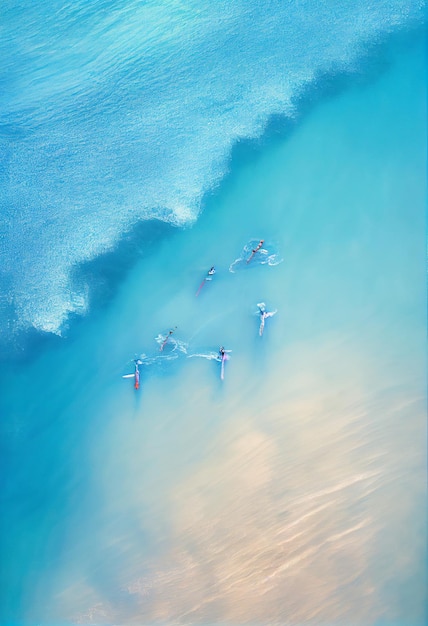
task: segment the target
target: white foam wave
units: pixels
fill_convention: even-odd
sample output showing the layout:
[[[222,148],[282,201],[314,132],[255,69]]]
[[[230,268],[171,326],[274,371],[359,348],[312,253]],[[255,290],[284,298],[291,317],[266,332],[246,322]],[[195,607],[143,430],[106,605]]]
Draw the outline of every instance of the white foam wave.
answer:
[[[417,0],[336,0],[327,4],[310,0],[262,3],[257,0],[209,3],[153,2],[68,2],[57,0],[48,4],[26,0],[18,4],[5,0],[0,50],[2,61],[1,81],[11,86],[2,100],[1,114],[3,163],[1,167],[3,182],[1,265],[10,278],[14,306],[22,324],[57,333],[69,312],[84,312],[88,304],[84,286],[77,296],[70,280],[70,268],[111,248],[135,220],[154,218],[182,226],[197,219],[203,194],[224,176],[231,147],[240,139],[260,135],[270,114],[294,115],[294,101],[303,86],[325,71],[351,69],[362,48],[382,35],[423,18],[424,3]]]

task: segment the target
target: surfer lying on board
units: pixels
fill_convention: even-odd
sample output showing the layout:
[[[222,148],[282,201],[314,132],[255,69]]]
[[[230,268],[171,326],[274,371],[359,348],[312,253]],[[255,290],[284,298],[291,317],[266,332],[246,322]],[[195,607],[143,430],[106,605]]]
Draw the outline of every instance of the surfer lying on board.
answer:
[[[135,389],[139,389],[140,377],[140,372],[139,367],[142,363],[143,362],[139,359],[135,359],[137,360],[134,360],[135,368],[135,372],[132,374],[124,375],[123,378],[133,378],[135,379],[134,383],[134,387]]]
[[[215,273],[215,268],[213,265],[207,273],[199,287],[196,293],[196,296],[198,296],[200,292],[206,281],[208,281],[212,280],[212,277]]]
[[[247,260],[247,264],[251,261],[254,256],[262,247],[264,243],[264,240],[260,240],[260,241],[256,248],[252,250],[252,254],[251,255]]]
[[[265,320],[269,317],[271,317],[276,314],[277,310],[275,310],[271,312],[266,311],[265,308],[265,304],[263,303],[258,303],[257,305],[259,309],[260,313],[260,320],[259,335],[262,336],[264,329],[265,324]]]
[[[178,327],[174,327],[174,329],[170,330],[168,334],[164,340],[160,347],[160,351],[164,351],[163,350],[169,339],[176,329]]]
[[[230,358],[227,353],[232,351],[228,350],[224,350],[226,349],[222,346],[219,350],[220,359],[221,363],[221,380],[224,380],[224,367],[225,361],[229,359]]]

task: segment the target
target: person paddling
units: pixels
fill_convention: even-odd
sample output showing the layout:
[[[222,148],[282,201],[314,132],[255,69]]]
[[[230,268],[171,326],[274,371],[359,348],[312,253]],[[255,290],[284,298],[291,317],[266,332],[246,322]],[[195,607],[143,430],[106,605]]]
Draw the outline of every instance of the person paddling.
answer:
[[[227,353],[231,351],[229,350],[224,350],[226,349],[222,346],[219,350],[220,359],[221,363],[221,380],[224,380],[224,369],[225,361],[229,359],[230,358]]]
[[[198,296],[202,288],[207,281],[211,281],[213,276],[215,273],[215,268],[213,265],[207,273],[199,287],[196,293],[196,296]]]
[[[128,374],[123,376],[123,378],[134,378],[134,387],[135,389],[139,389],[140,381],[140,372],[139,367],[142,363],[143,362],[139,359],[134,359],[135,370],[133,374]]]
[[[174,327],[174,329],[170,330],[168,334],[164,340],[160,347],[160,351],[163,351],[164,348],[171,336],[173,334],[177,327]]]
[[[135,371],[134,375],[135,379],[134,386],[135,389],[139,389],[140,379],[140,375],[139,364],[142,362],[138,360],[135,360]]]
[[[247,264],[251,261],[254,256],[262,247],[264,243],[264,240],[260,240],[260,241],[256,248],[252,250],[252,254],[251,255],[247,260]]]
[[[260,320],[259,335],[262,336],[263,334],[266,319],[276,314],[277,310],[270,312],[266,311],[264,303],[260,303],[256,306],[258,306],[260,314]]]

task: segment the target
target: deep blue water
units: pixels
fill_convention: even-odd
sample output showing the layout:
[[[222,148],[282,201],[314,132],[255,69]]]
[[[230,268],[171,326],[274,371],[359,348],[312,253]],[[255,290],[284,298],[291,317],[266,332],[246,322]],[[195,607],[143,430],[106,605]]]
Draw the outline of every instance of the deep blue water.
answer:
[[[6,3],[2,42],[4,92],[1,110],[2,171],[1,324],[3,355],[0,377],[2,514],[1,623],[321,623],[423,623],[425,579],[425,407],[425,252],[426,92],[422,2],[384,2],[288,2],[217,2],[213,4],[167,2]],[[160,357],[155,338],[175,325],[188,353],[143,368],[140,394],[122,376],[132,370],[135,356]],[[260,238],[284,260],[278,266],[244,265],[233,275],[228,268],[248,241]],[[232,350],[222,386],[217,361],[185,357],[193,353],[213,354],[221,343]],[[260,341],[256,304],[262,301],[277,311]],[[214,280],[194,299],[198,285],[213,262],[218,269]]]

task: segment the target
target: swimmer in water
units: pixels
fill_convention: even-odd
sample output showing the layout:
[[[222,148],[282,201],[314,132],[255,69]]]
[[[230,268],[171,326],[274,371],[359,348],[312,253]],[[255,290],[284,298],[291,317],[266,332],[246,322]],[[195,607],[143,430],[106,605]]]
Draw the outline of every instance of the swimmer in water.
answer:
[[[252,252],[251,256],[246,260],[247,264],[251,261],[254,256],[262,247],[264,243],[264,240],[260,240],[260,241],[256,248],[252,250]]]
[[[260,320],[259,335],[262,336],[263,334],[266,319],[276,314],[277,310],[275,310],[271,312],[266,311],[264,302],[257,304],[260,314]]]
[[[169,339],[176,329],[178,327],[174,327],[174,329],[170,330],[168,334],[164,340],[160,347],[160,351],[164,351],[163,350]]]
[[[134,388],[138,390],[139,389],[140,379],[140,372],[139,367],[142,363],[143,362],[139,359],[134,359],[135,370],[133,374],[128,374],[123,376],[123,378],[134,378]]]
[[[199,287],[196,293],[196,296],[198,296],[202,288],[207,281],[211,281],[213,276],[215,273],[215,268],[213,265],[207,273]]]
[[[228,350],[224,350],[226,349],[222,346],[219,350],[220,359],[221,363],[221,380],[224,380],[224,367],[225,361],[229,359],[228,355],[227,353],[232,351]]]

